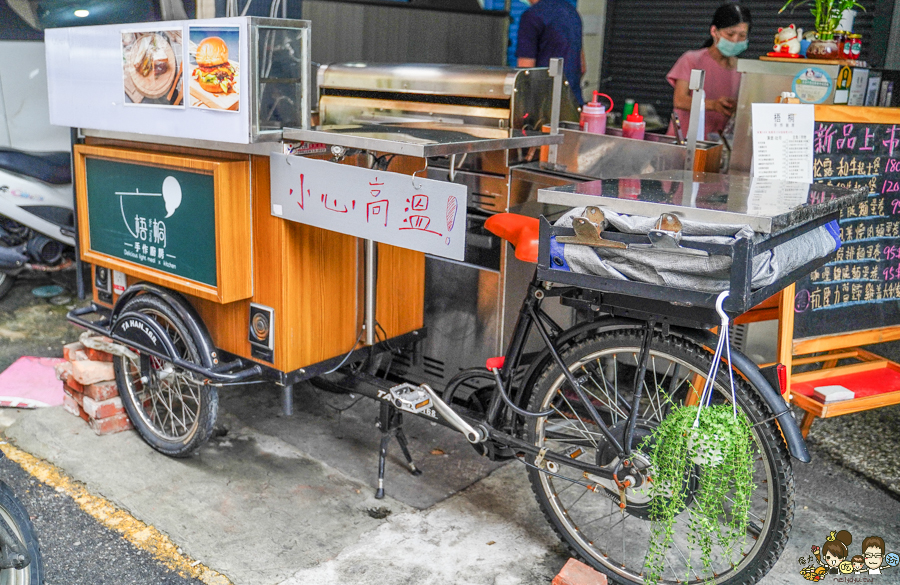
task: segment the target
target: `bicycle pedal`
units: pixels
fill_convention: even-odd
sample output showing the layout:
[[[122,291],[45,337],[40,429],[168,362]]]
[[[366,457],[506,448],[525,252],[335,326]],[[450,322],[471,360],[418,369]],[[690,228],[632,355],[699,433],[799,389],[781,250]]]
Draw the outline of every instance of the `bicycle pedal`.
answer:
[[[419,386],[408,383],[404,383],[390,388],[391,403],[400,410],[412,413],[420,413],[432,405],[431,399],[427,392]]]

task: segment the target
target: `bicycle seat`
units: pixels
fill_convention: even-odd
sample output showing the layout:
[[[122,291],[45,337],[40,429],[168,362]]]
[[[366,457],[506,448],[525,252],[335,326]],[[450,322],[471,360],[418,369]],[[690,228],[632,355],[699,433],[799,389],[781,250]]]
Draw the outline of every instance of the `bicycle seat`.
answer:
[[[515,257],[525,262],[536,263],[538,259],[539,219],[512,213],[500,213],[487,219],[484,225],[487,230],[512,244],[515,250]]]
[[[34,178],[46,183],[60,185],[72,182],[71,176],[70,154],[66,152],[28,152],[4,147],[0,147],[0,168],[22,175]]]

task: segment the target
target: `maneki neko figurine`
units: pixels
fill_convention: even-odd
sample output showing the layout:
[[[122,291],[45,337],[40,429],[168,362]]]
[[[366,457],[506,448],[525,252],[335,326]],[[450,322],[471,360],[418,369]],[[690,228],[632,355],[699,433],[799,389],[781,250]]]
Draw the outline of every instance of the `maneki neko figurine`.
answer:
[[[801,47],[801,43],[800,38],[803,33],[803,29],[797,29],[793,23],[787,27],[779,27],[774,39],[774,45],[773,50],[767,56],[778,57],[796,58],[800,57]]]

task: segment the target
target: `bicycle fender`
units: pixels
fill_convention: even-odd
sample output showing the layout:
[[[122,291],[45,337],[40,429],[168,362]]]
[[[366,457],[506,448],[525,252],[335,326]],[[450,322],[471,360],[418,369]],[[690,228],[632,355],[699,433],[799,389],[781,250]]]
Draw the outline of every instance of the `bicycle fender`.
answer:
[[[148,282],[139,282],[129,287],[119,298],[109,318],[114,323],[118,320],[119,314],[130,299],[141,294],[151,294],[159,298],[169,306],[192,332],[193,341],[196,345],[203,367],[210,368],[215,366],[213,355],[217,353],[216,349],[205,323],[190,303],[179,293]]]
[[[811,457],[804,439],[787,403],[784,399],[771,385],[762,374],[756,364],[740,351],[732,348],[731,352],[732,364],[750,383],[770,408],[773,413],[787,444],[791,456],[804,463],[810,463]],[[672,327],[672,333],[688,339],[711,348],[716,347],[717,337],[708,331]]]
[[[643,327],[644,322],[626,318],[612,317],[603,317],[596,320],[583,322],[561,332],[554,341],[561,351],[574,339],[585,333],[592,332],[603,333],[608,331]],[[552,358],[549,350],[545,346],[532,361],[527,370],[521,385],[513,398],[515,403],[522,408],[527,408],[527,404],[521,404],[523,400],[522,392],[525,388],[529,388]]]

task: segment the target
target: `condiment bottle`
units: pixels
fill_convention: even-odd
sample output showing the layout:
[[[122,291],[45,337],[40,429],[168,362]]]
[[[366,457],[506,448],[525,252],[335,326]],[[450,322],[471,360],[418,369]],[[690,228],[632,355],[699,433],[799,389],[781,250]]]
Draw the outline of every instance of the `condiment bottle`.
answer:
[[[593,101],[585,104],[582,108],[580,120],[580,127],[583,131],[600,134],[605,134],[606,130],[606,107],[597,100],[598,96],[602,96],[609,100],[611,110],[613,106],[613,100],[607,95],[594,90],[593,95]]]
[[[639,113],[639,105],[635,103],[632,113],[628,115],[622,126],[622,136],[628,138],[640,140],[644,140],[645,129],[646,125],[643,118]]]
[[[862,34],[849,34],[848,37],[848,41],[850,42],[851,46],[849,59],[855,60],[860,58],[862,42]]]
[[[635,101],[631,98],[626,98],[623,110],[623,121],[629,115],[633,112]]]

